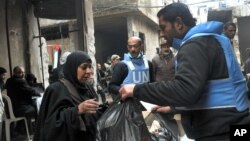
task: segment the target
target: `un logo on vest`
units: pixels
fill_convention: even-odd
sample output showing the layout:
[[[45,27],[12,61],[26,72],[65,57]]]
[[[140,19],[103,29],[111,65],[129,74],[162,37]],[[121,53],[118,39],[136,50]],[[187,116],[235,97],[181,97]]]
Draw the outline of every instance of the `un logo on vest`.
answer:
[[[147,71],[133,71],[132,74],[132,78],[134,83],[138,83],[149,82],[149,72]]]

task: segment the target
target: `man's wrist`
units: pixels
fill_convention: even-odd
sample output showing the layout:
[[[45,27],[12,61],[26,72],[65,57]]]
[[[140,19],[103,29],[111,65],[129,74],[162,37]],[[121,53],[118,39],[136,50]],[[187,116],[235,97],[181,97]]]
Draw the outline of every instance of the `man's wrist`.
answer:
[[[176,111],[175,107],[171,106],[170,105],[171,110],[170,113],[175,114],[176,112]]]
[[[133,95],[133,97],[140,99],[139,98],[139,93],[137,91],[136,93],[138,85],[135,85],[133,89],[133,93],[132,91]]]

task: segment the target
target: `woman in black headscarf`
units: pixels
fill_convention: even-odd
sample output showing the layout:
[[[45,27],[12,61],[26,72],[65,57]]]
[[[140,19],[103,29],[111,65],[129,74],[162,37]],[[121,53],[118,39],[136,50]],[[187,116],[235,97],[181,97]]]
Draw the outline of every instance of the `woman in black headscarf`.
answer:
[[[96,122],[99,117],[101,113],[97,110],[99,106],[97,100],[97,96],[91,84],[93,80],[93,73],[92,62],[89,56],[84,52],[78,51],[70,54],[67,59],[64,70],[65,74],[65,78],[51,85],[46,89],[43,100],[41,106],[39,115],[37,123],[37,129],[34,137],[34,141],[95,141],[96,126]]]

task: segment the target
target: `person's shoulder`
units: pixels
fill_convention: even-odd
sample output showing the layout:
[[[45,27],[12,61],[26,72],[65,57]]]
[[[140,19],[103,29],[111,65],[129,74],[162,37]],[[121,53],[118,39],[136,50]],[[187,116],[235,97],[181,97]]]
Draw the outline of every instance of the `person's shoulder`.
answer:
[[[67,90],[66,88],[61,82],[57,81],[58,82],[55,82],[51,84],[46,88],[45,93],[53,93],[54,96],[60,95],[64,95],[62,94],[68,91]]]
[[[120,75],[121,72],[126,72],[128,69],[127,65],[123,62],[121,62],[117,63],[115,66],[114,64],[113,71],[112,75]]]
[[[63,88],[64,86],[60,81],[56,81],[58,82],[55,82],[51,84],[47,87],[47,89],[52,90],[59,90]]]
[[[11,82],[12,81],[12,77],[11,77],[6,80],[6,84]]]
[[[14,78],[13,80],[15,84],[24,85],[28,84],[26,80],[22,78]]]
[[[114,66],[114,67],[119,68],[127,67],[126,63],[122,61],[121,61]]]
[[[187,45],[191,43],[197,43],[201,45],[210,46],[212,42],[213,43],[218,43],[217,39],[212,35],[208,35],[210,36],[199,36],[192,38],[185,43],[184,42],[184,47],[187,43]],[[208,43],[210,44],[207,44]]]
[[[213,51],[211,50],[216,51],[220,48],[220,44],[218,40],[214,37],[212,35],[210,36],[201,36],[195,37],[191,39],[184,43],[180,49],[178,51],[179,53],[184,51],[187,52],[192,52],[197,50],[204,51],[209,51],[207,50]]]

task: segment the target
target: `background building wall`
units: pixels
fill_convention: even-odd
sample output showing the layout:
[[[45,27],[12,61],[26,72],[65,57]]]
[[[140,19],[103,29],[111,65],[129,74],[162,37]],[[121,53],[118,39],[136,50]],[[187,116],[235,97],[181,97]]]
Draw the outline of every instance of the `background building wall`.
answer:
[[[48,58],[48,53],[46,53],[42,50],[46,49],[42,40],[41,38],[42,47],[40,44],[39,38],[34,38],[34,37],[39,35],[38,29],[38,25],[36,17],[34,16],[33,9],[32,5],[30,4],[26,13],[27,15],[27,21],[26,25],[28,29],[28,35],[22,35],[29,37],[27,38],[29,46],[29,50],[26,51],[29,56],[30,60],[26,63],[30,63],[30,72],[34,74],[37,78],[37,80],[39,83],[43,83],[44,80],[45,86],[48,86],[49,73],[48,72],[48,61],[47,56]],[[40,53],[40,49],[41,47],[41,51]],[[43,66],[42,64],[43,61]]]
[[[160,0],[139,0],[138,3],[138,7],[141,12],[150,19],[157,24],[158,24],[158,21],[157,14],[160,9],[164,7],[164,1]]]
[[[8,72],[8,76],[9,74],[9,64],[8,55],[7,42],[6,33],[5,16],[5,2],[4,0],[0,0],[0,22],[1,20],[0,27],[0,55],[1,57],[0,62],[0,66],[5,68]]]
[[[10,71],[9,73],[10,69],[12,72],[13,67],[17,66],[17,65],[25,67],[25,63],[24,58],[25,54],[24,50],[23,31],[23,25],[21,1],[14,1],[10,2],[7,4],[8,12],[8,17],[7,15],[8,21],[9,31],[8,31],[10,47],[12,68],[9,67],[9,61],[10,61],[8,57],[7,41],[6,26],[5,21],[6,23],[5,10],[5,0],[1,0],[0,3],[0,20],[1,18],[0,31],[1,38],[0,41],[0,54],[1,58],[0,65],[1,66],[5,67],[8,71],[8,76],[6,77],[9,77]]]

